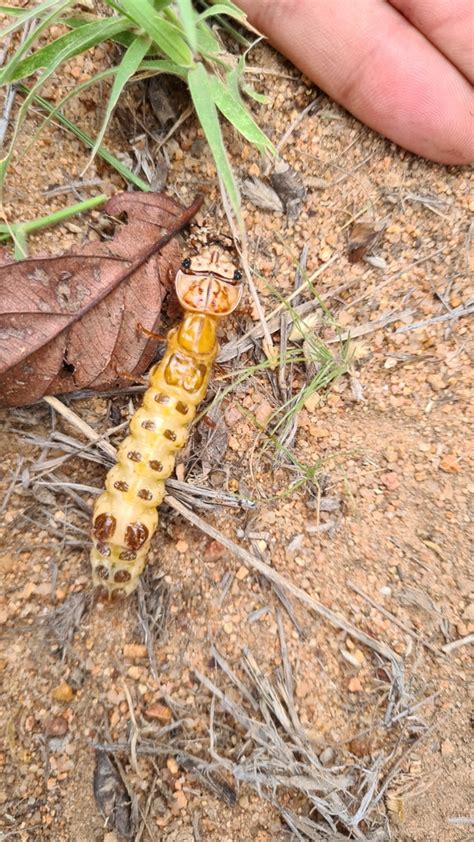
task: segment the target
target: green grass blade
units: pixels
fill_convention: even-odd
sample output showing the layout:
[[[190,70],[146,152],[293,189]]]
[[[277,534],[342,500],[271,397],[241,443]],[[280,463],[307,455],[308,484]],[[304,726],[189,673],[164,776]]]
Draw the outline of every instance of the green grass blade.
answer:
[[[127,0],[121,8],[122,13],[144,30],[161,52],[173,61],[184,67],[193,67],[193,55],[177,27],[165,20],[155,9],[149,0]]]
[[[0,5],[0,14],[7,16],[20,17],[24,15],[24,10],[20,7],[13,7],[4,5]],[[28,14],[35,14],[36,10],[33,12],[30,11]],[[14,26],[19,26],[18,21]]]
[[[50,106],[50,110],[47,117],[43,120],[30,139],[27,144],[18,155],[18,161],[25,157],[31,147],[36,141],[41,133],[52,120],[56,117],[59,122],[62,116],[62,110],[68,101],[94,85],[115,74],[117,70],[116,66],[97,73],[89,79],[75,86],[58,102],[54,106]]]
[[[202,56],[208,57],[215,61],[219,60],[222,55],[222,45],[213,33],[211,29],[204,23],[199,23],[196,30],[197,36],[197,43],[198,47],[197,52]]]
[[[44,0],[46,1],[26,11],[20,7],[0,6],[0,14],[4,14],[8,16],[14,16],[15,20],[0,31],[0,40],[15,30],[20,28],[33,19],[41,18],[42,14],[52,7],[58,6],[58,0]],[[59,10],[55,10],[54,14]]]
[[[246,15],[243,11],[233,4],[216,3],[198,15],[198,21],[203,21],[211,17],[221,15],[226,15],[239,21],[245,23],[246,19]]]
[[[148,193],[151,189],[149,184],[145,182],[137,176],[118,159],[103,146],[97,150],[97,154],[111,166],[127,181],[134,184],[139,189]],[[89,148],[93,149],[94,143],[94,139],[60,113],[55,117],[61,125],[69,131]],[[36,94],[33,99],[42,109],[48,113],[54,111],[54,107],[46,100]],[[29,90],[25,85],[20,85],[19,89],[28,94]]]
[[[177,4],[180,18],[185,36],[192,51],[196,53],[198,48],[197,44],[196,25],[196,17],[191,0],[177,0]]]
[[[95,156],[101,144],[113,111],[125,86],[130,79],[137,71],[150,46],[150,38],[143,36],[137,36],[123,56],[122,60],[116,69],[115,77],[107,105],[102,126],[98,134],[89,160],[84,170],[86,169]]]
[[[267,104],[270,102],[270,98],[266,95],[258,92],[253,88],[249,85],[244,82],[242,82],[240,87],[242,92],[247,96],[252,99],[256,102],[260,104]]]
[[[43,68],[47,68],[46,78],[68,59],[87,50],[123,30],[129,25],[124,17],[98,20],[71,31],[41,48],[20,62],[9,62],[0,74],[0,84],[20,80]]]
[[[276,154],[276,150],[270,140],[259,127],[249,112],[242,103],[239,97],[232,94],[232,90],[217,75],[209,76],[208,83],[211,95],[214,102],[217,107],[230,123],[250,142],[262,150]]]
[[[43,228],[58,224],[66,219],[84,212],[88,212],[93,209],[105,203],[109,197],[103,194],[63,208],[48,215],[27,221],[14,223],[0,223],[0,242],[14,237],[14,233],[19,229],[26,235],[30,234]]]
[[[61,17],[62,12],[72,4],[72,0],[65,0],[60,5],[56,4],[56,8],[50,13],[38,21],[37,18],[35,25],[29,33],[20,44],[13,56],[10,57],[3,71],[0,71],[0,84],[11,81],[14,75],[15,69],[20,62],[23,56],[28,54],[33,45],[38,39],[40,34],[47,29],[57,20]],[[0,32],[0,39],[2,34]]]
[[[209,145],[220,177],[228,196],[231,205],[236,217],[240,222],[240,195],[225,148],[220,127],[217,109],[214,103],[210,81],[210,76],[202,63],[198,63],[188,74],[187,79],[192,99],[196,112]]]
[[[138,71],[143,71],[151,75],[151,73],[162,73],[176,75],[185,80],[187,77],[186,71],[181,67],[175,63],[165,59],[161,60],[146,59],[142,61]]]

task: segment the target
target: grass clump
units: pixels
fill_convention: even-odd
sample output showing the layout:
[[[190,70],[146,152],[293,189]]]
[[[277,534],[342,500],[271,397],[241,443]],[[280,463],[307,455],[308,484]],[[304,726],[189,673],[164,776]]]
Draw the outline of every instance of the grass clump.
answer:
[[[0,86],[19,85],[25,96],[17,117],[9,146],[0,162],[0,189],[3,185],[20,129],[32,103],[45,104],[40,99],[42,86],[70,59],[109,41],[121,45],[121,55],[117,63],[105,71],[112,81],[102,125],[95,138],[81,137],[82,131],[68,122],[60,110],[68,96],[53,109],[46,109],[91,147],[91,158],[100,153],[115,167],[114,159],[102,145],[107,126],[127,84],[135,80],[163,73],[176,75],[186,83],[198,118],[214,159],[219,178],[234,213],[240,220],[240,198],[238,186],[225,148],[220,121],[221,115],[230,122],[244,138],[264,153],[274,153],[273,145],[256,123],[241,94],[252,96],[252,91],[244,82],[245,58],[238,60],[225,49],[217,34],[215,24],[234,19],[241,26],[246,20],[244,13],[229,0],[209,4],[201,2],[199,12],[190,0],[105,0],[99,9],[91,2],[89,12],[71,0],[45,0],[27,10],[1,5],[0,12],[10,20],[0,33],[0,40],[23,33],[0,73]],[[91,87],[105,76],[100,71],[75,90]],[[66,33],[48,39],[52,26],[66,27]],[[226,22],[226,28],[241,42],[239,34]],[[135,180],[135,185],[142,189],[147,186]],[[128,177],[122,166],[121,174]]]

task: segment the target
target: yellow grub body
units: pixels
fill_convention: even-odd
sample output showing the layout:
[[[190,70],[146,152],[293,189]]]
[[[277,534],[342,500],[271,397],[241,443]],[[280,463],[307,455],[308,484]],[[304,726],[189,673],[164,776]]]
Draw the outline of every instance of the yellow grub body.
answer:
[[[166,351],[162,359],[150,372],[150,385],[144,395],[142,404],[131,420],[129,434],[118,448],[117,463],[108,473],[105,484],[106,490],[99,496],[94,507],[91,557],[93,584],[107,590],[110,597],[113,593],[129,594],[135,589],[145,564],[152,538],[158,526],[158,508],[165,494],[165,481],[174,469],[176,451],[184,447],[197,407],[205,395],[210,374],[218,349],[216,333],[218,320],[237,306],[242,291],[225,276],[216,281],[208,266],[214,267],[216,258],[197,262],[196,272],[178,273],[177,289],[180,300],[186,309],[182,322],[168,334]]]

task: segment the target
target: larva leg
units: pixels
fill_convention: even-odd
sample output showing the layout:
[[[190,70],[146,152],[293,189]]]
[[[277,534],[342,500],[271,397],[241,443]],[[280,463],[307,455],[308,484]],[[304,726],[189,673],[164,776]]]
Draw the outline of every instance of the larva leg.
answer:
[[[106,489],[99,497],[94,507],[92,532],[93,546],[91,556],[93,584],[105,588],[109,595],[116,593],[129,594],[136,587],[150,548],[150,543],[158,524],[157,508],[162,502],[165,492],[165,481],[173,471],[176,452],[184,446],[198,405],[204,397],[212,365],[217,352],[216,330],[218,318],[230,312],[238,303],[240,291],[236,289],[234,281],[226,276],[198,268],[183,284],[177,276],[177,292],[186,311],[180,326],[169,333],[164,358],[150,371],[150,384],[144,396],[142,404],[131,419],[129,433],[117,451],[117,463],[108,473],[105,484]],[[215,259],[213,255],[207,265],[215,265]]]

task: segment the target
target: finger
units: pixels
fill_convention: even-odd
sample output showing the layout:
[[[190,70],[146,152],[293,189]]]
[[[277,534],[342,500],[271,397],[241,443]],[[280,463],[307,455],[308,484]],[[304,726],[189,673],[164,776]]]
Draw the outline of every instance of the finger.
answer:
[[[441,53],[396,10],[381,0],[364,0],[358,4],[359,12],[355,14],[352,0],[238,0],[252,23],[269,37],[270,41],[320,87],[372,128],[411,151],[443,163],[459,164],[469,162],[474,156],[474,134],[472,130],[473,93],[466,79]]]
[[[453,4],[452,0],[388,0],[396,8],[444,54],[470,81],[474,83],[474,12],[472,0],[457,0]]]

